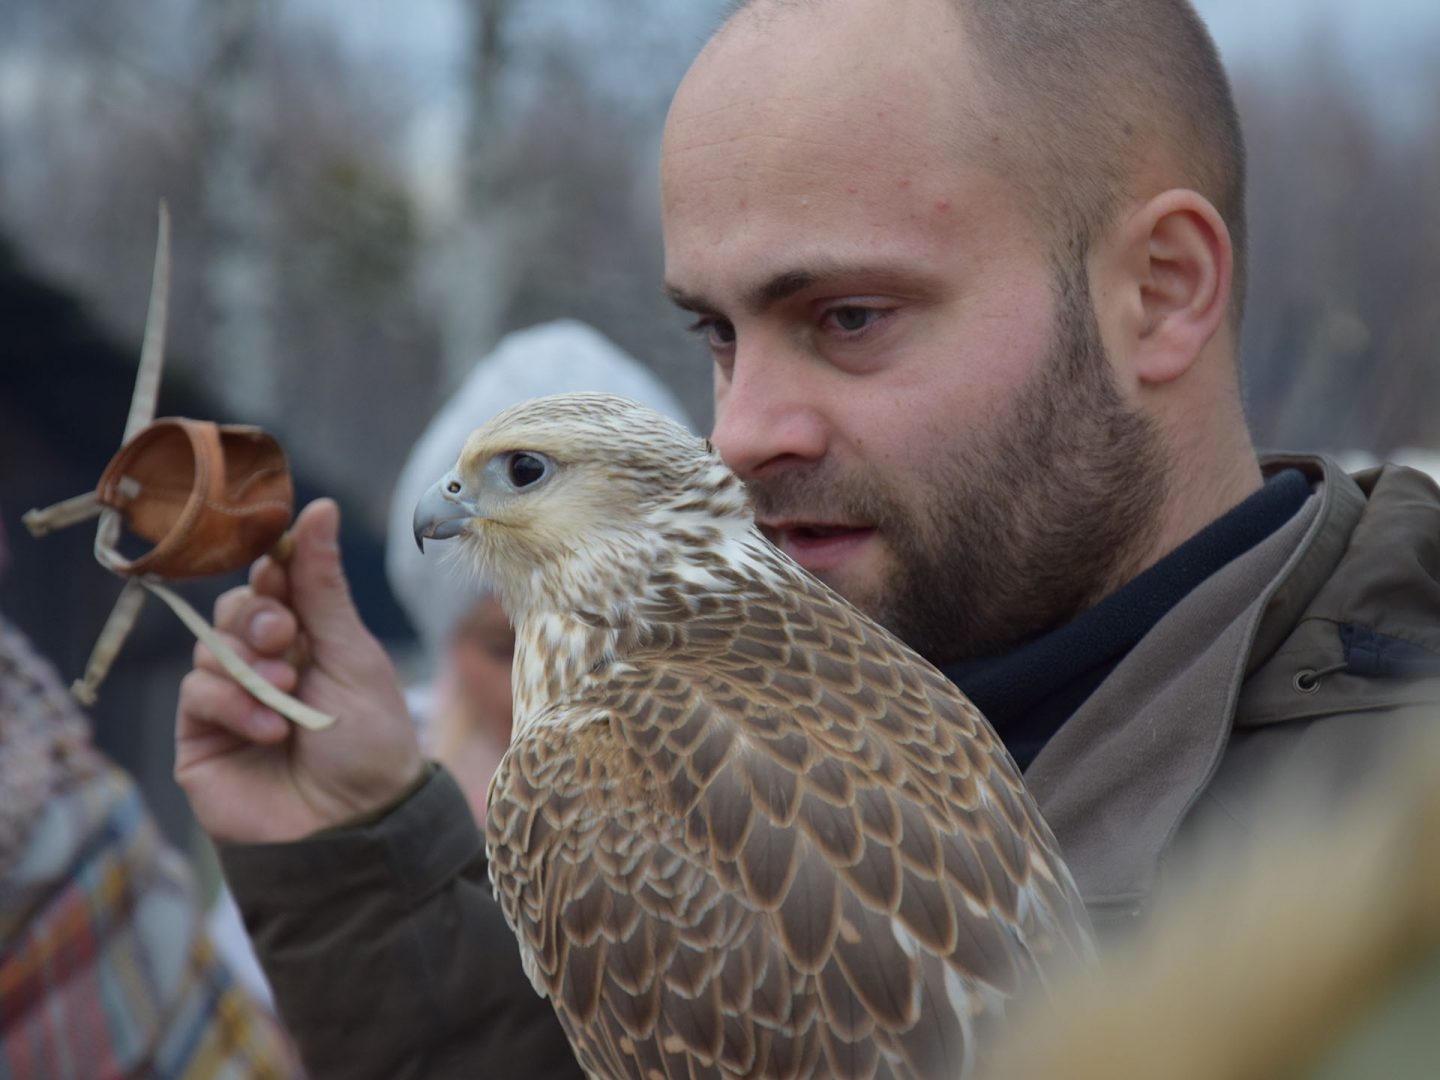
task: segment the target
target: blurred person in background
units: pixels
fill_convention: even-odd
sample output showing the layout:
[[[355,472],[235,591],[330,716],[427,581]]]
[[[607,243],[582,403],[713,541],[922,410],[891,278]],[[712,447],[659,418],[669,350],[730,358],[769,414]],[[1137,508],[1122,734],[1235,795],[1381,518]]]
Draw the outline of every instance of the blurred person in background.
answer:
[[[1418,471],[1389,466],[1352,477],[1322,457],[1258,457],[1241,407],[1239,349],[1246,237],[1244,148],[1227,78],[1206,29],[1185,0],[1055,3],[1048,0],[758,0],[740,6],[691,67],[670,108],[661,155],[667,291],[693,317],[714,358],[716,448],[753,493],[759,525],[783,551],[936,663],[984,712],[1023,769],[1100,929],[1116,935],[1140,922],[1169,862],[1196,829],[1246,832],[1265,812],[1260,793],[1280,769],[1302,769],[1337,799],[1363,785],[1440,698],[1440,491]],[[413,980],[381,1002],[356,1003],[356,1014],[394,1017],[364,1053],[466,1057],[466,987],[483,981],[483,964],[441,950],[438,930],[479,917],[487,895],[469,877],[480,838],[456,832],[464,808],[453,779],[424,767],[385,655],[353,613],[333,545],[336,508],[323,500],[301,513],[291,565],[257,564],[250,588],[222,597],[215,618],[252,656],[279,657],[302,628],[312,645],[308,667],[274,669],[279,684],[348,719],[345,741],[296,730],[261,710],[204,655],[182,687],[177,756],[197,816],[217,838],[243,906],[275,941],[324,940],[338,906],[402,902],[416,940],[438,940],[424,958],[326,953],[329,982],[372,965]],[[370,882],[374,895],[283,907],[258,886],[316,857],[338,864],[438,843],[449,855],[428,852],[403,874]],[[314,951],[302,972],[279,946],[261,954],[296,990],[282,1011],[309,1040],[324,1040],[340,1020],[307,1007],[303,989],[322,977]],[[445,1024],[422,1032],[412,1023],[418,986],[446,1003]],[[236,752],[204,755],[220,739]]]
[[[11,623],[0,614],[0,1075],[66,1080],[130,1077],[219,1078],[299,1077],[298,1061],[273,1016],[238,983],[211,943],[191,875],[180,853],[167,845],[131,779],[93,747],[87,721],[50,666]],[[0,576],[7,558],[5,536],[0,528]]]

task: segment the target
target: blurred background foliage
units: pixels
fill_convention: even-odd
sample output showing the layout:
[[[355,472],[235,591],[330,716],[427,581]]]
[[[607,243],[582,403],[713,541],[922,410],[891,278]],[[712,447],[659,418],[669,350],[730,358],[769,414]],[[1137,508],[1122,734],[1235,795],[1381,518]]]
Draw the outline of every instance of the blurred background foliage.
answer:
[[[70,677],[78,671],[117,587],[86,561],[87,540],[41,547],[17,527],[23,510],[85,490],[118,438],[147,304],[158,199],[168,199],[175,225],[167,404],[173,412],[266,425],[287,445],[303,490],[340,497],[350,526],[346,547],[366,614],[385,637],[402,644],[408,631],[384,594],[378,549],[392,483],[416,435],[474,362],[506,331],[560,315],[585,319],[653,368],[705,428],[710,419],[708,359],[662,296],[656,159],[660,128],[672,89],[722,11],[721,0],[4,0],[0,14],[0,505],[16,560],[0,602]],[[1351,1],[1285,6],[1200,0],[1229,59],[1251,151],[1252,256],[1245,347],[1248,407],[1262,447],[1390,453],[1401,447],[1440,447],[1440,70],[1440,8],[1392,0],[1367,5],[1371,23],[1404,14],[1400,51],[1352,48],[1355,23],[1328,19]],[[178,831],[184,818],[168,779],[168,718],[189,642],[155,612],[116,670],[132,665],[135,688],[113,687],[96,716],[102,741],[170,807],[162,815]],[[1276,27],[1280,8],[1310,17]]]

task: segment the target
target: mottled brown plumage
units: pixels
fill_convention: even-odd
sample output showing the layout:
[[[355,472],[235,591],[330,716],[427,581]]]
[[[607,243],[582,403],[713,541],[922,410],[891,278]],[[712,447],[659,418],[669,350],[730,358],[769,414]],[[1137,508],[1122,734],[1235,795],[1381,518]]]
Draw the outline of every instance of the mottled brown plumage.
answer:
[[[582,1064],[594,1077],[950,1077],[971,1075],[987,1028],[1042,969],[1089,953],[1085,916],[1054,841],[988,724],[939,672],[779,553],[754,528],[743,487],[705,443],[639,405],[599,395],[568,395],[517,405],[471,436],[456,467],[417,508],[417,535],[461,536],[517,623],[515,738],[491,786],[487,834],[492,878],[536,989],[552,1000]]]

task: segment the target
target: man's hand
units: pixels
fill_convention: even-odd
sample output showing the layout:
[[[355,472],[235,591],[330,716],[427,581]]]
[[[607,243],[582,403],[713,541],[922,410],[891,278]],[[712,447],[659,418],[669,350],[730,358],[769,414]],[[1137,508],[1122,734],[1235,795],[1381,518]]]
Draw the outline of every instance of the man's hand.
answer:
[[[254,699],[225,673],[208,648],[197,644],[194,669],[182,681],[177,716],[176,777],[203,828],[216,840],[227,842],[272,842],[298,839],[386,804],[416,781],[424,768],[415,734],[391,661],[361,622],[351,600],[337,545],[339,510],[332,500],[319,500],[305,508],[294,525],[294,552],[285,566],[266,556],[252,566],[249,585],[223,594],[215,605],[215,627],[262,676],[307,704],[339,718],[327,731],[309,731],[295,726]]]

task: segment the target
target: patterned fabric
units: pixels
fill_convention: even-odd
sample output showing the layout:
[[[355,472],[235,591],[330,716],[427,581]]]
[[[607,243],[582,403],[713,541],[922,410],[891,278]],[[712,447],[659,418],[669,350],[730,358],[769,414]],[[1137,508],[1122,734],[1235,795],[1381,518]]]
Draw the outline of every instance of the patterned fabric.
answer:
[[[275,1023],[231,977],[206,937],[187,869],[178,854],[166,845],[131,781],[83,742],[72,739],[78,713],[63,694],[47,693],[54,674],[32,657],[17,668],[13,648],[0,665],[1,761],[23,745],[25,760],[46,764],[45,798],[23,829],[23,845],[11,851],[0,880],[0,1080],[105,1080],[122,1077],[220,1079],[300,1076],[293,1054]],[[63,752],[46,753],[34,737],[10,746],[7,738],[18,729],[32,737],[38,728],[7,722],[26,709],[36,717],[49,710],[51,732],[67,738]],[[0,764],[0,776],[15,775]]]
[[[26,835],[53,791],[62,784],[83,777],[94,770],[99,759],[89,751],[89,729],[82,715],[60,684],[52,668],[35,654],[22,634],[0,616],[0,884],[8,880],[11,865],[20,852]]]

